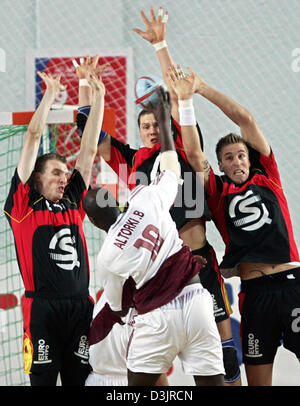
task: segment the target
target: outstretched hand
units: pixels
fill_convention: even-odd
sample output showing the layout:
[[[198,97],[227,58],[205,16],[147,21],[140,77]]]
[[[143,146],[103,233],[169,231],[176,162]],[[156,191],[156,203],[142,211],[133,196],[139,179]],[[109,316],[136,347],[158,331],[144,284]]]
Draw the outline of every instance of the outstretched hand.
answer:
[[[133,31],[140,35],[144,39],[153,44],[163,41],[165,38],[166,29],[166,25],[168,17],[168,11],[165,12],[165,16],[162,7],[159,8],[157,19],[155,15],[153,6],[151,6],[150,9],[151,20],[148,19],[143,11],[141,11],[141,16],[146,26],[145,32],[138,28],[133,28]]]
[[[172,87],[176,93],[179,99],[183,100],[192,98],[196,88],[196,78],[194,73],[192,71],[189,75],[183,71],[180,65],[173,65],[168,68],[167,75],[169,79],[170,83]]]
[[[61,74],[55,77],[54,77],[50,74],[43,72],[38,71],[37,73],[41,79],[42,79],[46,86],[46,91],[51,92],[53,96],[57,96],[60,92],[66,89],[66,86],[61,84],[60,82],[61,78]]]
[[[194,93],[200,93],[201,88],[205,83],[203,79],[198,75],[190,68],[188,68],[189,74],[183,71],[180,65],[175,66],[173,65],[168,68],[167,76],[168,76],[171,85],[178,97],[178,99],[183,99],[181,100],[192,98]]]
[[[87,80],[95,92],[97,93],[97,92],[103,95],[105,94],[105,87],[102,80],[101,75],[94,72],[91,72]]]
[[[92,58],[89,56],[85,58],[80,58],[80,63],[79,65],[75,58],[72,61],[75,68],[78,79],[87,79],[90,77],[91,73],[93,73],[97,75],[101,75],[105,69],[109,66],[109,63],[97,66],[99,59],[100,55],[96,55],[96,56]]]

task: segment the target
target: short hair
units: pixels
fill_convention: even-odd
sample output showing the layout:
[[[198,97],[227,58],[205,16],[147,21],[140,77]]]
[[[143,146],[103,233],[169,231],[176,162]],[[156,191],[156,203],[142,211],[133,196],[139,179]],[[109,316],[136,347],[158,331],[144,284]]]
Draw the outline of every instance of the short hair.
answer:
[[[219,139],[219,140],[216,145],[216,153],[218,161],[221,161],[221,152],[224,147],[228,145],[239,143],[245,144],[246,150],[248,153],[248,148],[247,144],[243,138],[239,135],[232,133],[230,133],[225,136]]]
[[[138,122],[138,126],[140,129],[140,124],[141,118],[145,115],[149,114],[153,114],[154,115],[153,111],[149,111],[149,110],[144,109],[140,111],[138,115],[137,124]]]
[[[120,213],[119,204],[113,195],[105,188],[99,187],[100,188],[89,189],[84,197],[83,202],[83,208],[89,217],[92,221],[94,225],[103,230],[108,231],[111,225],[115,222],[117,218]]]
[[[67,161],[65,157],[59,154],[55,153],[47,153],[38,157],[35,163],[34,171],[37,172],[42,173],[44,172],[47,161],[52,160],[56,160],[61,162],[67,165]]]

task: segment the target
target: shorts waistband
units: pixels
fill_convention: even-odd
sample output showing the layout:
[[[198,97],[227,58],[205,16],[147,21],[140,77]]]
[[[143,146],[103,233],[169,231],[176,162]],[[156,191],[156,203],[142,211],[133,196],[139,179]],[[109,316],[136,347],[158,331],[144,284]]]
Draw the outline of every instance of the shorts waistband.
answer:
[[[78,295],[70,294],[64,294],[49,292],[39,292],[25,290],[25,297],[28,298],[34,298],[53,299],[79,299],[88,298],[89,296],[89,292],[87,292],[83,294],[76,294]]]
[[[178,295],[172,300],[168,303],[160,307],[160,309],[164,310],[177,309],[182,309],[186,303],[190,301],[196,294],[203,293],[204,289],[201,283],[199,281],[198,283],[194,283],[189,285],[186,285]]]
[[[300,267],[295,268],[273,274],[267,275],[260,277],[248,280],[241,280],[241,291],[245,291],[249,289],[267,289],[279,287],[288,284],[293,284],[296,282],[300,283]]]

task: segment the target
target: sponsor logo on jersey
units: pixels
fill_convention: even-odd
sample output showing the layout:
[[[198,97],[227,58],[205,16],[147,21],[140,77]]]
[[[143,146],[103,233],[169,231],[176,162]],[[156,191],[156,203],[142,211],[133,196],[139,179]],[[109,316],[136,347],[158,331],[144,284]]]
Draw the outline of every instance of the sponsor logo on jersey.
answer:
[[[62,203],[55,203],[51,202],[50,204],[47,200],[45,200],[47,208],[50,211],[52,211],[56,209],[56,211],[65,211],[66,209],[65,205]]]
[[[239,228],[245,231],[254,231],[259,229],[265,224],[271,224],[273,220],[269,217],[269,213],[265,205],[261,200],[261,196],[257,193],[249,189],[244,195],[238,195],[234,197],[231,201],[229,205],[229,215],[232,220],[234,225]]]
[[[51,259],[56,262],[56,265],[60,268],[66,270],[72,270],[76,267],[80,268],[80,263],[78,260],[78,255],[75,243],[76,243],[75,236],[71,236],[71,230],[68,228],[63,228],[56,233],[52,238],[49,245],[50,252],[49,253]]]

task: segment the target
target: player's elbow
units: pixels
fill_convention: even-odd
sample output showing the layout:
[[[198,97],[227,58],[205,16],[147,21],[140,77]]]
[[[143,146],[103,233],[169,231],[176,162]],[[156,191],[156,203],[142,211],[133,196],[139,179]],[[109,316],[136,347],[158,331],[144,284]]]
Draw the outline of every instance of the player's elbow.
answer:
[[[84,155],[86,156],[88,160],[92,160],[96,157],[97,151],[97,145],[89,145],[85,147]]]
[[[250,128],[254,126],[256,122],[254,116],[249,111],[244,108],[241,108],[238,113],[238,123],[240,127],[246,127]]]
[[[81,145],[80,150],[77,161],[77,165],[81,165],[79,166],[83,168],[86,166],[90,166],[90,165],[94,160],[96,156],[97,152],[97,145],[90,145],[82,141]]]
[[[42,134],[44,129],[44,127],[39,125],[34,125],[36,126],[29,126],[27,132],[26,137],[31,140],[36,141],[36,140],[40,140]]]

